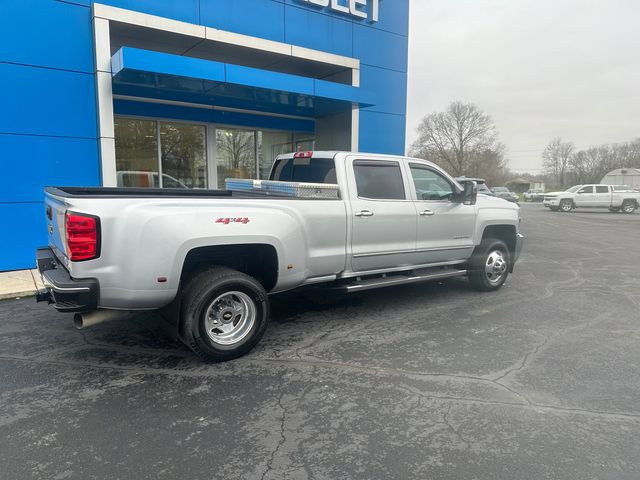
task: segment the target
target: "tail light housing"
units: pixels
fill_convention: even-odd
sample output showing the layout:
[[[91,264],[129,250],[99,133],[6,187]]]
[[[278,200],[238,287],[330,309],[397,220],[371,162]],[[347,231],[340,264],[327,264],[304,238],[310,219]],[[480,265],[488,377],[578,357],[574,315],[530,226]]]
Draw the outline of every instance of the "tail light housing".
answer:
[[[298,152],[294,153],[294,158],[312,158],[314,152],[312,151],[300,151],[302,152]]]
[[[100,254],[100,221],[98,217],[86,214],[82,214],[71,212],[66,212],[65,217],[65,222],[67,253],[70,261],[79,262],[98,258]]]

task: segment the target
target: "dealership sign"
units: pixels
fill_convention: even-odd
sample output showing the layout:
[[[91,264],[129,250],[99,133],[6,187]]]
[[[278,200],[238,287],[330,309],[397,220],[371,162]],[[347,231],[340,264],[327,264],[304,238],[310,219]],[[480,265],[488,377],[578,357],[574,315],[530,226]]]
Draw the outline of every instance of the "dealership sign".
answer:
[[[379,0],[300,0],[300,1],[322,7],[328,8],[334,11],[362,19],[368,19],[372,22],[377,22],[379,19]]]

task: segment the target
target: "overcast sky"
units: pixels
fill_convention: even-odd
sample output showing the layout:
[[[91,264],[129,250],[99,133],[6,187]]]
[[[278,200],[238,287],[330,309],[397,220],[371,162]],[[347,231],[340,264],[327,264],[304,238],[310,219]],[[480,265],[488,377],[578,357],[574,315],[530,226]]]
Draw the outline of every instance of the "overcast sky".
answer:
[[[578,148],[607,143],[626,141],[640,137],[640,0],[410,0],[411,6],[408,118],[408,144],[415,140],[415,130],[421,118],[431,112],[444,110],[450,101],[457,100],[474,103],[493,117],[503,142],[507,145],[511,169],[537,173],[541,166],[540,153],[553,136],[573,141]]]

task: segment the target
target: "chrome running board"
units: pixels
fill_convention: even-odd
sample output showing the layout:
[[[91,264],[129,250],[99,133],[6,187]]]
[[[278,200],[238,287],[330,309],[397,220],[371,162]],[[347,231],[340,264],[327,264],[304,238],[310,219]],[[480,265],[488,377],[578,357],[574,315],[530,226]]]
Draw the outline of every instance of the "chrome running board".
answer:
[[[437,280],[468,275],[466,270],[438,269],[426,269],[424,270],[413,271],[403,275],[386,276],[359,280],[349,283],[329,286],[328,289],[345,293],[352,293],[385,287]]]

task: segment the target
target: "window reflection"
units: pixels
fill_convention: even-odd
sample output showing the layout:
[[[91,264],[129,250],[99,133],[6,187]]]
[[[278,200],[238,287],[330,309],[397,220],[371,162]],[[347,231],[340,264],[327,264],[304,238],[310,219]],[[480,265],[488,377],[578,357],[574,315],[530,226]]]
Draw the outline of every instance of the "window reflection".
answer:
[[[158,155],[156,121],[117,118],[115,122],[115,137],[117,180],[118,187],[158,187]]]
[[[216,130],[216,147],[217,165],[218,187],[225,188],[225,178],[256,178],[256,131],[233,129],[216,129]]]
[[[166,188],[206,188],[207,184],[206,143],[206,128],[202,125],[193,125],[180,123],[160,122],[160,138],[163,179],[162,186]]]

